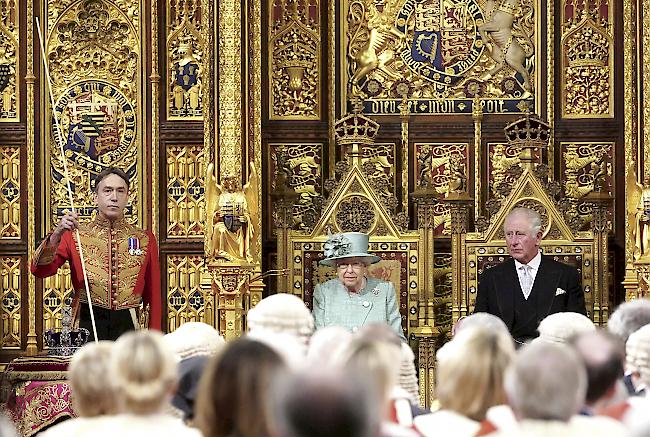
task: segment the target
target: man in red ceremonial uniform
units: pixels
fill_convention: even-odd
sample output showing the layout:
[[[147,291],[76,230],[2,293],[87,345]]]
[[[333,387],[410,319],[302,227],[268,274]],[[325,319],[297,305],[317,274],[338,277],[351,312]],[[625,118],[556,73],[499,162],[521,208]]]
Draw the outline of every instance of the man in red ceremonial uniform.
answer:
[[[94,221],[79,225],[77,213],[66,213],[52,233],[46,237],[33,256],[31,270],[34,275],[42,278],[54,275],[67,260],[70,264],[72,280],[75,291],[73,299],[73,309],[81,327],[87,328],[92,333],[91,319],[85,290],[84,279],[75,230],[79,231],[99,340],[116,339],[124,332],[135,329],[139,318],[135,310],[142,302],[149,311],[149,328],[160,329],[162,312],[160,289],[160,272],[156,239],[152,233],[129,224],[123,216],[128,199],[130,182],[127,174],[118,168],[109,167],[96,176],[94,198],[99,211]]]

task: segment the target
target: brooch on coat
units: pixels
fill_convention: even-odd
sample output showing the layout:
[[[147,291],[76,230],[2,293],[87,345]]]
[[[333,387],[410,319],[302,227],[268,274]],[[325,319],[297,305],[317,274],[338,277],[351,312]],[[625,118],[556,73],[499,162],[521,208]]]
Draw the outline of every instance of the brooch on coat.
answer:
[[[129,237],[128,240],[128,246],[129,250],[128,250],[130,255],[142,255],[143,251],[140,247],[140,242],[138,238],[136,237]]]
[[[380,291],[379,292],[379,288],[380,287],[376,286],[372,289],[372,293],[376,296],[378,296]]]

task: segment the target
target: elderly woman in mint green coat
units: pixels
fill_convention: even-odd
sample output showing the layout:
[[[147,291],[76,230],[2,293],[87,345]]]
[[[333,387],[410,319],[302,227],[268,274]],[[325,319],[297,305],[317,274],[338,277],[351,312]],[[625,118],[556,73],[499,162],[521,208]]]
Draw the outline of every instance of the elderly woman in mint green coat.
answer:
[[[324,246],[325,258],[319,263],[336,268],[337,278],[315,286],[313,298],[313,314],[316,328],[334,325],[344,327],[354,332],[363,325],[375,322],[388,323],[404,342],[406,340],[402,329],[395,289],[391,283],[368,277],[368,266],[379,261],[379,257],[368,253],[368,236],[362,233],[350,232],[346,233],[330,235]]]

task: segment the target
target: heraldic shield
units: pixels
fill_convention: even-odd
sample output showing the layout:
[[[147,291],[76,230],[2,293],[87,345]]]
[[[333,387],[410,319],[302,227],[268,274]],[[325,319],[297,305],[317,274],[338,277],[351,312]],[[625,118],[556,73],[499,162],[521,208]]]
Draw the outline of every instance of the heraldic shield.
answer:
[[[242,222],[240,221],[239,216],[233,215],[225,215],[222,217],[224,225],[229,232],[235,232],[239,230],[242,226]]]
[[[198,80],[197,75],[199,66],[196,62],[191,62],[184,65],[176,64],[176,84],[181,87],[185,91],[189,91],[195,84],[196,86]]]

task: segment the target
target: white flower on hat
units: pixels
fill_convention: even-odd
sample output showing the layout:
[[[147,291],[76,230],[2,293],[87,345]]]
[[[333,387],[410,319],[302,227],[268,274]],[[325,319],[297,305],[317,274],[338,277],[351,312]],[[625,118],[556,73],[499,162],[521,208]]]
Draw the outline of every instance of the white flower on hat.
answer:
[[[341,234],[335,234],[329,236],[328,240],[324,244],[323,248],[324,250],[324,254],[326,258],[339,257],[344,256],[351,253],[351,243],[348,238]]]

